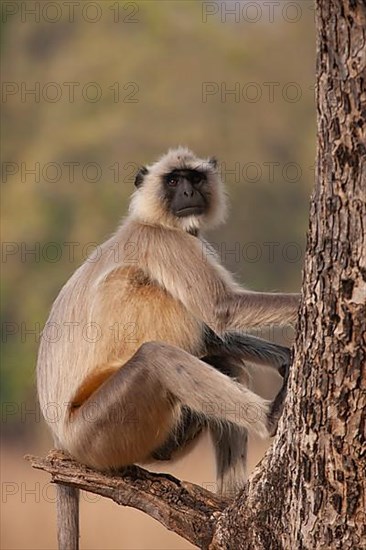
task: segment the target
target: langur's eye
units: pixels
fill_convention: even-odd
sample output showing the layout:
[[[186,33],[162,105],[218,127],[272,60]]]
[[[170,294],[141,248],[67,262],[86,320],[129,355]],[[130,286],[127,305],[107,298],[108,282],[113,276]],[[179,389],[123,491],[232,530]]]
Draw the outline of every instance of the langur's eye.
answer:
[[[192,178],[192,182],[193,184],[198,185],[203,182],[206,181],[206,177],[204,174],[196,173],[198,174],[194,174]]]
[[[170,176],[168,179],[168,185],[173,187],[177,185],[178,183],[178,177],[174,176]]]

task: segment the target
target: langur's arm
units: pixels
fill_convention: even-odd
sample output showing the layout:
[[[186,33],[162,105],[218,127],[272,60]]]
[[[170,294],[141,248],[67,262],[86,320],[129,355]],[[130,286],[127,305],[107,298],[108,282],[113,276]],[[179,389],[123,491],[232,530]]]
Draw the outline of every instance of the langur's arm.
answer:
[[[232,329],[241,330],[271,324],[287,324],[296,320],[299,298],[299,294],[263,293],[246,291],[234,283],[230,275],[215,259],[206,253],[203,242],[193,236],[179,232],[150,227],[145,232],[142,226],[138,245],[140,253],[141,268],[147,271],[150,278],[155,281],[186,306],[188,310],[202,319],[210,326],[221,332]]]

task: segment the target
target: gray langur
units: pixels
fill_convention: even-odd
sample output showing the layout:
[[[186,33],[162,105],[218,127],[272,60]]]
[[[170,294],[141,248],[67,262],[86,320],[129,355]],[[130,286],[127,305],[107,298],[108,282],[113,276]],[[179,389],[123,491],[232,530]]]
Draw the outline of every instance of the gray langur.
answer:
[[[137,462],[171,459],[204,429],[210,430],[216,448],[218,491],[228,493],[244,484],[247,430],[268,438],[274,432],[282,410],[291,355],[287,348],[244,333],[250,328],[268,324],[285,324],[295,321],[300,297],[296,294],[260,293],[247,291],[236,283],[201,236],[201,230],[223,221],[226,208],[225,191],[214,159],[199,159],[186,147],[170,151],[154,164],[138,171],[128,215],[112,237],[72,275],[54,302],[46,327],[62,327],[57,338],[42,337],[37,366],[38,393],[42,411],[53,432],[56,445],[87,465],[103,470],[116,469]],[[273,401],[265,400],[245,386],[245,361],[274,367],[284,378],[282,389]]]

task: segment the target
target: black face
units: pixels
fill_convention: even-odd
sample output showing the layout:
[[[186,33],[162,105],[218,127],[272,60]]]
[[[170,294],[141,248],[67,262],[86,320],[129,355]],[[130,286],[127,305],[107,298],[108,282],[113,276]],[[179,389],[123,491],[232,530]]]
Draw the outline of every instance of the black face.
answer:
[[[205,213],[208,207],[207,190],[206,186],[207,180],[206,174],[197,170],[189,169],[177,169],[164,176],[164,194],[167,202],[172,213],[178,217],[183,217],[193,215],[197,215]]]

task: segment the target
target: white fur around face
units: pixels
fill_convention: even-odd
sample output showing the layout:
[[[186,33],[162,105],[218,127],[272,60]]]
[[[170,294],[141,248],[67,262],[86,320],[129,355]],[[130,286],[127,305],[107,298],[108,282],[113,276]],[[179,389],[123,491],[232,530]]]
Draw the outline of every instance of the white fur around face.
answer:
[[[129,210],[132,217],[142,222],[161,225],[174,228],[179,228],[185,231],[198,230],[204,228],[211,228],[225,221],[227,206],[226,194],[219,174],[209,159],[200,159],[191,151],[183,146],[176,149],[171,149],[155,163],[147,167],[148,172],[144,177],[143,183],[135,192],[132,197]],[[207,191],[210,195],[209,199],[210,205],[208,212],[202,215],[179,218],[168,211],[164,203],[162,188],[162,177],[173,170],[186,168],[204,170],[207,175]]]

